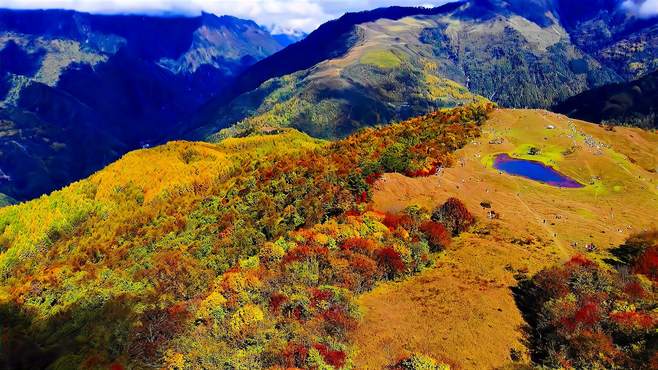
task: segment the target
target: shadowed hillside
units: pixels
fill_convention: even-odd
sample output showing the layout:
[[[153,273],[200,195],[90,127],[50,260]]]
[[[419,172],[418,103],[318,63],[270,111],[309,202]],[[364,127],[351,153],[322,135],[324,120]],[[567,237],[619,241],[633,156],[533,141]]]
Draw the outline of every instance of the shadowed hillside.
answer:
[[[648,129],[658,129],[658,71],[647,75],[633,82],[608,85],[582,93],[555,106],[553,110],[576,118],[599,123],[640,127]]]
[[[2,124],[0,167],[12,180],[0,180],[0,191],[21,200],[29,199],[62,187],[99,169],[129,150],[163,142],[170,137],[181,121],[228,84],[248,66],[288,45],[289,41],[275,39],[268,31],[253,22],[226,16],[222,17],[206,14],[196,17],[106,16],[59,10],[39,11],[0,10],[0,113]]]

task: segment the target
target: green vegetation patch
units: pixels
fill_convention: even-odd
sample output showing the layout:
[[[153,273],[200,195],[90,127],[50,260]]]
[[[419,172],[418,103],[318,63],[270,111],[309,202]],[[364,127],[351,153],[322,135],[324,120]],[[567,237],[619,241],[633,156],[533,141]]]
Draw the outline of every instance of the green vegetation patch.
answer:
[[[525,144],[521,144],[510,154],[514,157],[529,160],[539,161],[549,165],[554,165],[562,161],[565,148],[558,146],[541,144],[543,145]]]
[[[373,51],[370,51],[361,57],[360,61],[362,64],[366,64],[378,67],[384,69],[390,69],[398,67],[401,65],[402,61],[396,54],[389,50],[377,50]]]
[[[0,193],[0,207],[3,207],[14,204],[17,202],[14,199],[4,194]]]

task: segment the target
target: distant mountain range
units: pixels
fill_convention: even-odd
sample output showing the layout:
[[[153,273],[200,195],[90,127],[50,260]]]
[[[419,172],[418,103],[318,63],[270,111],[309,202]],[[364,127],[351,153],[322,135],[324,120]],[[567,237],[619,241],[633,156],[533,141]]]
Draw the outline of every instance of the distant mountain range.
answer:
[[[617,0],[596,0],[585,3],[562,0],[472,0],[431,8],[390,7],[346,15],[323,25],[309,35],[274,35],[252,21],[204,14],[195,18],[94,15],[69,11],[0,11],[0,193],[17,200],[31,199],[91,174],[128,151],[174,139],[216,140],[229,136],[245,136],[264,129],[289,126],[319,138],[340,138],[365,126],[401,120],[443,108],[489,99],[505,107],[547,108],[597,87],[630,82],[658,69],[658,20],[638,18],[620,7]],[[590,108],[570,106],[569,112],[581,112]]]
[[[228,16],[218,17],[207,13],[195,18],[175,17],[105,16],[59,10],[43,11],[0,10],[0,169],[5,175],[0,181],[0,192],[18,199],[32,198],[86,176],[114,160],[127,151],[143,146],[159,143],[170,137],[173,128],[205,102],[230,85],[235,76],[256,62],[280,50],[297,39],[293,36],[272,34],[256,23]]]
[[[617,1],[605,0],[583,3],[561,0],[475,0],[431,9],[395,7],[347,15],[322,26],[302,41],[250,67],[237,80],[232,91],[215,97],[195,118],[192,126],[201,126],[189,137],[215,139],[227,136],[245,135],[263,126],[290,126],[320,137],[341,137],[363,126],[403,119],[443,107],[449,107],[484,98],[489,99],[507,107],[548,107],[584,91],[607,84],[628,81],[658,68],[658,22],[654,19],[640,19],[620,8]]]
[[[616,84],[612,84],[588,91],[568,99],[554,108],[555,112],[563,113],[572,117],[593,122],[620,125],[636,126],[649,129],[658,129],[658,70],[634,81]]]

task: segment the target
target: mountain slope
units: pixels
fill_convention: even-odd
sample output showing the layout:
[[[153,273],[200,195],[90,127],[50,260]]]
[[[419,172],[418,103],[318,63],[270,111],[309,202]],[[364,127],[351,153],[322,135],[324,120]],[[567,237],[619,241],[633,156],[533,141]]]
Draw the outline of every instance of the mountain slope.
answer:
[[[454,3],[435,8],[415,8],[395,7],[383,8],[356,13],[348,13],[338,19],[325,23],[300,42],[287,48],[267,59],[255,64],[248,72],[241,75],[235,85],[233,93],[237,95],[253,90],[269,79],[278,77],[298,71],[307,69],[325,60],[343,56],[355,43],[358,39],[353,33],[357,25],[372,22],[381,19],[397,20],[412,15],[424,15],[438,14],[453,10],[458,7],[460,3]]]
[[[632,82],[608,85],[588,91],[568,99],[554,107],[554,111],[568,115],[575,118],[600,123],[607,123],[619,125],[631,125],[651,129],[658,129],[658,70]]]
[[[520,327],[524,322],[510,289],[520,279],[580,251],[599,261],[610,256],[605,252],[632,233],[657,223],[653,211],[658,203],[657,176],[646,168],[655,165],[657,134],[623,127],[616,132],[542,111],[493,110],[491,105],[446,110],[385,127],[365,129],[337,142],[321,141],[292,130],[209,143],[176,142],[131,153],[87,179],[40,199],[0,209],[0,311],[2,328],[0,366],[4,368],[272,368],[383,368],[416,351],[463,369],[527,365]],[[547,163],[586,184],[582,189],[566,189],[503,174],[491,167],[490,157],[502,151]],[[499,219],[489,219],[491,209],[500,214]],[[630,334],[643,334],[639,328],[628,328]],[[649,302],[653,284],[646,283]],[[541,149],[529,155],[528,145]],[[591,242],[599,249],[586,253]],[[483,336],[495,339],[482,345]]]
[[[254,368],[281,367],[312,367],[325,361],[334,366],[347,363],[352,352],[344,335],[354,327],[359,314],[351,296],[372,288],[376,282],[417,273],[428,266],[431,254],[447,243],[451,234],[441,225],[416,218],[407,228],[412,234],[388,229],[382,216],[365,210],[372,183],[382,171],[426,173],[452,164],[451,152],[474,139],[492,106],[480,106],[433,114],[384,128],[366,131],[339,142],[327,143],[291,130],[268,135],[226,140],[219,144],[174,142],[155,148],[132,152],[89,178],[34,201],[0,209],[0,314],[3,318],[0,359],[1,368],[157,367]],[[419,230],[421,221],[434,232]]]
[[[257,63],[238,78],[235,90],[227,96],[219,97],[202,109],[192,125],[201,127],[192,136],[214,138],[213,134],[238,122],[235,127],[219,136],[242,135],[262,125],[291,126],[321,137],[339,137],[375,122],[391,122],[442,107],[458,105],[484,97],[507,107],[546,107],[594,87],[623,80],[628,75],[617,61],[602,57],[604,49],[638,37],[649,37],[655,29],[655,21],[644,21],[622,12],[615,4],[603,4],[596,13],[562,1],[481,1],[451,4],[434,9],[392,8],[348,15],[322,27],[301,42]],[[585,38],[596,23],[609,22],[611,36],[606,41],[590,47]],[[625,58],[632,62],[641,59],[653,49],[626,52]]]
[[[67,11],[26,11],[0,10],[0,107],[5,127],[15,127],[3,134],[0,145],[9,151],[0,156],[0,167],[12,180],[0,182],[0,191],[21,200],[38,196],[90,174],[129,150],[166,140],[182,118],[194,111],[248,66],[284,47],[267,31],[253,22],[226,16],[222,17],[206,14],[194,18],[127,16],[105,16]],[[25,150],[12,150],[16,143]]]
[[[15,204],[15,200],[3,194],[0,194],[0,207],[4,207],[10,205]]]
[[[625,80],[630,81],[658,69],[658,21],[658,17],[646,18],[638,17],[624,8],[619,6],[618,2],[608,0],[610,4],[602,11],[581,19],[575,24],[570,27],[570,33],[574,43],[583,50],[587,52],[602,63],[611,68]]]

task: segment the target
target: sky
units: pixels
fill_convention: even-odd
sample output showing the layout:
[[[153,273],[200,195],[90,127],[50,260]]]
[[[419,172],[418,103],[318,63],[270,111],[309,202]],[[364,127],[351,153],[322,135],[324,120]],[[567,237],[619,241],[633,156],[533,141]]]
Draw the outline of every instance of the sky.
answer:
[[[410,6],[439,6],[450,0],[0,0],[0,7],[22,9],[62,8],[95,13],[115,14],[121,13],[156,14],[167,13],[171,14],[198,15],[202,11],[222,15],[226,14],[246,19],[251,19],[277,33],[283,32],[288,33],[297,30],[310,32],[326,21],[339,17],[346,12],[364,10],[393,5]],[[640,16],[647,17],[658,15],[658,0],[619,0],[623,7]]]
[[[196,15],[203,11],[220,15],[226,14],[246,19],[251,19],[262,25],[279,32],[287,32],[293,30],[301,30],[305,32],[310,32],[326,21],[339,17],[346,12],[372,9],[377,7],[394,5],[409,6],[435,6],[444,4],[449,0],[0,0],[0,8],[31,9],[44,9],[53,8],[68,9],[96,13],[136,13],[157,14],[166,13],[192,15]]]
[[[623,0],[622,6],[627,8],[634,12],[643,17],[652,17],[658,15],[658,0]]]

